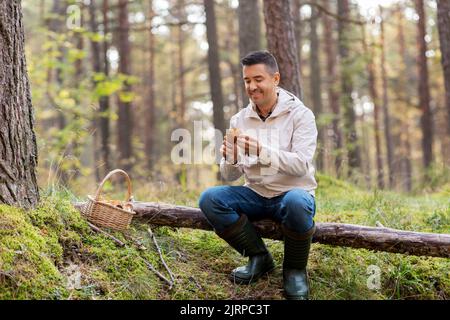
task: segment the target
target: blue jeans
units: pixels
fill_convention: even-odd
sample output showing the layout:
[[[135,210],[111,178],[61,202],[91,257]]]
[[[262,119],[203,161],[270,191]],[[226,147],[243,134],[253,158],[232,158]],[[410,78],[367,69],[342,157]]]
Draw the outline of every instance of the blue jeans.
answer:
[[[233,224],[238,220],[240,215],[245,214],[250,221],[256,221],[264,219],[270,219],[282,224],[287,228],[298,233],[304,233],[312,228],[314,224],[313,220],[316,209],[314,196],[300,188],[295,188],[276,197],[272,198],[266,198],[258,194],[249,188],[244,186],[217,186],[206,189],[201,195],[199,201],[199,206],[208,221],[216,231],[221,232]]]

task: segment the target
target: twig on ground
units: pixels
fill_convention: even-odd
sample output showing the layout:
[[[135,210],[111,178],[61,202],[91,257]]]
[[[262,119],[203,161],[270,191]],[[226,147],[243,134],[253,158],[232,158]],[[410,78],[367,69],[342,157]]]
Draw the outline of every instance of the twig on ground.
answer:
[[[145,259],[141,257],[141,258],[148,268],[152,271],[159,277],[163,280],[168,283],[170,290],[173,286],[173,282],[169,280],[163,275],[155,269],[153,265],[148,261]]]
[[[105,235],[111,239],[117,244],[122,247],[126,246],[125,245],[125,243],[124,243],[115,237],[103,230],[89,222],[87,222],[90,227],[95,231],[101,233]]]
[[[147,230],[151,237],[155,246],[156,247],[161,260],[166,270],[167,270],[172,281],[173,282],[175,282],[175,276],[165,262],[165,261],[162,255],[160,248],[152,231],[149,227]]]
[[[141,240],[135,238],[128,234],[126,234],[124,233],[125,238],[126,238],[131,241],[136,245],[139,250],[145,250],[147,249],[144,245]]]
[[[170,290],[172,288],[175,280],[173,274],[166,264],[162,256],[161,252],[154,236],[149,228],[149,232],[158,250],[158,252],[164,266],[169,273],[171,280],[167,279],[166,277],[156,270],[156,269],[149,261],[142,257],[140,257],[147,267],[157,275],[161,279],[168,283]],[[111,239],[117,244],[122,247],[126,247],[126,244],[110,234],[91,223],[87,222],[90,227],[95,231],[105,235]],[[141,250],[145,249],[145,246],[136,239],[128,235],[124,234],[125,238],[132,240],[138,247]]]

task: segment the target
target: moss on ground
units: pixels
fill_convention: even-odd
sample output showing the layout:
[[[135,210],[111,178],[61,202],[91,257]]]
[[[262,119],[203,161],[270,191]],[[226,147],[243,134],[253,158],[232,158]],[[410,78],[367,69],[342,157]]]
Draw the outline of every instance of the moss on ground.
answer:
[[[68,198],[62,195],[45,197],[38,208],[28,212],[4,205],[0,205],[0,299],[155,299],[162,285],[141,259],[144,258],[156,265],[159,256],[154,252],[149,250],[139,250],[132,241],[127,241],[121,233],[110,231],[115,236],[128,244],[126,248],[119,247],[112,240],[91,230],[85,221],[73,207]],[[133,227],[128,233],[133,236],[139,235]]]
[[[126,237],[123,233],[110,231],[114,236],[127,243],[126,247],[120,247],[110,239],[91,230],[85,221],[71,205],[73,198],[69,193],[53,192],[44,195],[39,207],[28,212],[0,204],[0,299],[282,299],[282,275],[283,245],[281,241],[265,240],[276,261],[276,271],[250,286],[233,285],[227,278],[227,274],[238,265],[246,263],[246,259],[240,256],[213,232],[165,227],[153,228],[166,261],[176,276],[176,284],[171,290],[144,264],[142,257],[151,262],[162,274],[167,275],[144,225],[134,222]],[[313,244],[309,265],[309,273],[311,280],[311,298],[316,299],[450,299],[450,259],[407,256],[405,255]],[[353,223],[374,226],[378,221],[387,227],[427,232],[450,233],[450,203],[447,189],[430,195],[408,196],[390,192],[364,192],[349,184],[319,174],[316,221]],[[183,193],[178,187],[147,195],[143,193],[137,195],[138,199],[167,202],[195,207],[201,189]],[[372,266],[380,272],[379,288],[371,289],[368,283]],[[140,241],[141,249],[129,240],[130,236]]]

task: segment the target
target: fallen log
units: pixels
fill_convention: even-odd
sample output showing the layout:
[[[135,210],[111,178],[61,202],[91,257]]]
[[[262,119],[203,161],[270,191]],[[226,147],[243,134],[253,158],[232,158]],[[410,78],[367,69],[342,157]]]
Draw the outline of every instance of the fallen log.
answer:
[[[450,258],[450,234],[441,234],[406,231],[382,227],[371,227],[358,225],[338,223],[316,223],[316,231],[313,238],[313,242],[330,245],[365,249],[410,255]],[[134,219],[153,225],[209,230],[213,230],[199,209],[190,207],[173,205],[164,203],[146,202],[134,202],[134,209],[137,213]],[[262,220],[254,223],[255,227],[263,237],[278,240],[283,238],[280,225],[270,220]],[[75,207],[80,208],[84,203],[76,203]]]

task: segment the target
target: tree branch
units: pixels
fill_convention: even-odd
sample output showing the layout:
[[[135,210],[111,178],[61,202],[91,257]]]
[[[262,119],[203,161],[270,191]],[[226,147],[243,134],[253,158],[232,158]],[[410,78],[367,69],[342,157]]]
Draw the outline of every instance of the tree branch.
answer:
[[[382,227],[373,227],[349,224],[335,223],[316,223],[316,231],[313,238],[313,242],[330,245],[357,248],[419,256],[428,256],[450,258],[450,234],[425,233],[399,230]],[[163,203],[147,202],[134,202],[134,209],[137,213],[134,219],[153,225],[179,227],[208,230],[212,229],[200,209]],[[254,223],[255,227],[263,237],[278,240],[284,239],[279,224],[269,220],[263,220]],[[79,208],[84,204],[78,203],[75,207]]]

